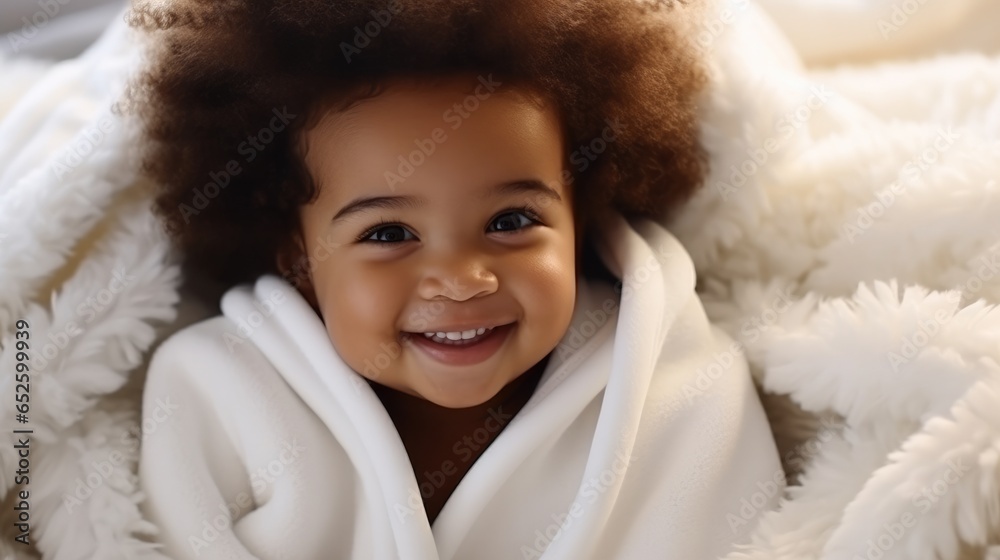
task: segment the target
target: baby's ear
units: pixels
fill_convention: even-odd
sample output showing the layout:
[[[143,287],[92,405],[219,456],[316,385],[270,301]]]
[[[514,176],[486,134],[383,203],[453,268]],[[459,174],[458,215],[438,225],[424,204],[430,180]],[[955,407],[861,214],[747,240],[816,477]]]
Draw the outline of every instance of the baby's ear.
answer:
[[[276,265],[284,279],[296,288],[310,304],[315,309],[319,309],[312,280],[312,273],[304,243],[297,231],[279,250],[276,256]]]

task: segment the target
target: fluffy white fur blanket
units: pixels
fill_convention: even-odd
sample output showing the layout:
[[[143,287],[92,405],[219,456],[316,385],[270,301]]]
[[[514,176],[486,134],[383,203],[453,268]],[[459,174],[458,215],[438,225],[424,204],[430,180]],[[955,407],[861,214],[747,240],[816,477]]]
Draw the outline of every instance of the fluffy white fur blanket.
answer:
[[[1000,559],[1000,499],[1000,260],[1000,59],[998,51],[1000,16],[993,0],[902,0],[871,2],[868,8],[810,0],[730,0],[693,24],[692,35],[715,67],[714,82],[704,104],[704,140],[713,160],[708,185],[668,226],[689,249],[699,272],[699,287],[710,315],[737,339],[764,392],[791,484],[779,511],[758,512],[759,496],[746,496],[745,507],[718,521],[734,528],[756,525],[753,542],[726,559]],[[139,416],[139,399],[149,350],[174,331],[217,312],[216,302],[198,302],[180,290],[180,272],[137,181],[134,126],[109,112],[129,72],[139,63],[132,34],[118,18],[97,44],[79,58],[54,65],[0,58],[0,372],[0,427],[34,429],[30,452],[30,547],[16,543],[14,478],[19,458],[13,444],[0,446],[0,492],[6,498],[0,517],[0,556],[22,558],[164,558],[144,540],[156,529],[140,516],[135,469],[141,438],[171,418],[170,406]],[[29,425],[15,424],[14,377],[18,320],[26,320],[32,341]],[[689,397],[712,389],[708,371]],[[854,65],[822,68],[806,64],[845,61]],[[913,60],[891,59],[905,52],[925,55]]]

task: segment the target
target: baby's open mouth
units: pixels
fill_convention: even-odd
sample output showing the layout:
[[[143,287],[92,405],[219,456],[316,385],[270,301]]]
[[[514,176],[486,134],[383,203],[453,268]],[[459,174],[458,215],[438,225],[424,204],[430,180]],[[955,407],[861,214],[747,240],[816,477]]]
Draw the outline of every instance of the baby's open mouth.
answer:
[[[446,332],[401,332],[404,343],[409,345],[417,351],[442,364],[454,366],[469,366],[483,362],[495,354],[503,346],[515,327],[516,322],[491,327],[484,327],[462,331]]]

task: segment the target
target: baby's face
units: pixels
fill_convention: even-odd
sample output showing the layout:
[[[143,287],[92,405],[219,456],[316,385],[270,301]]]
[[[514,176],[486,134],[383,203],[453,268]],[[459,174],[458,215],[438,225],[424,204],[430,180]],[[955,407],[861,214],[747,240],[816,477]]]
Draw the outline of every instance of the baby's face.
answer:
[[[541,109],[507,85],[473,75],[457,76],[434,86],[395,82],[377,96],[363,101],[344,113],[328,114],[304,136],[307,147],[306,163],[321,189],[318,200],[302,208],[302,248],[311,260],[311,285],[302,290],[320,312],[335,350],[352,369],[374,381],[451,408],[479,405],[551,352],[569,327],[576,296],[576,240],[570,188],[563,183],[564,145],[557,113],[551,105]],[[427,339],[423,332],[480,331],[482,327],[496,327],[465,347]]]

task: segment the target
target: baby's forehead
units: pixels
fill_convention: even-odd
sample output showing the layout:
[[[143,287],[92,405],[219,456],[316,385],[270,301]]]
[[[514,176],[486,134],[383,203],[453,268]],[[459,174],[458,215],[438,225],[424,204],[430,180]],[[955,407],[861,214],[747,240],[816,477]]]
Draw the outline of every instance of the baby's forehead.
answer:
[[[404,87],[386,90],[376,96],[362,100],[343,110],[328,111],[314,127],[306,131],[307,163],[316,168],[333,166],[352,167],[366,163],[385,167],[387,172],[398,166],[392,163],[434,167],[440,160],[453,158],[455,164],[469,158],[501,161],[516,159],[524,160],[530,151],[542,151],[550,155],[555,145],[561,154],[564,142],[560,117],[551,105],[539,105],[537,98],[528,92],[511,90],[500,93],[503,83],[482,77],[478,94],[464,95],[466,84],[461,81],[439,86]]]
[[[558,103],[539,86],[521,81],[515,81],[491,72],[476,73],[467,72],[427,77],[417,77],[402,75],[384,77],[375,82],[361,82],[329,92],[313,102],[313,111],[320,114],[327,121],[342,120],[346,121],[359,114],[366,105],[381,108],[388,106],[425,106],[429,104],[438,106],[442,112],[450,108],[458,112],[475,112],[491,98],[534,106],[539,111],[558,110]]]

